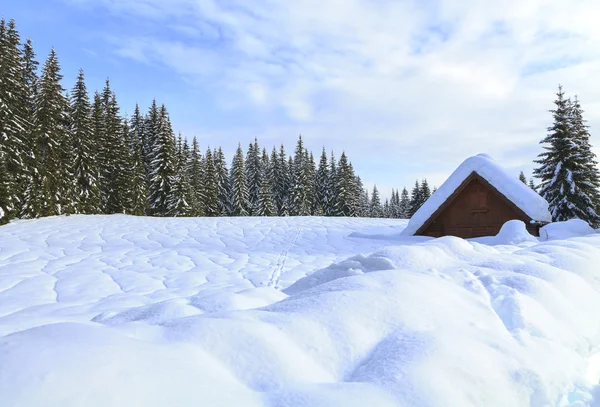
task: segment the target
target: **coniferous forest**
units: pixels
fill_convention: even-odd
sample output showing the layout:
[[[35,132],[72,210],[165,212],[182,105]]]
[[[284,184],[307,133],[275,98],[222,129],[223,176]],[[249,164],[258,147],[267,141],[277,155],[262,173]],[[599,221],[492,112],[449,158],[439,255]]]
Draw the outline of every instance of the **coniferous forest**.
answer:
[[[65,89],[57,54],[53,48],[40,68],[30,39],[22,42],[14,21],[1,19],[0,28],[0,225],[14,218],[30,218],[66,214],[124,214],[158,216],[350,216],[407,218],[419,208],[431,194],[427,181],[417,182],[410,197],[406,189],[392,191],[391,198],[382,204],[377,186],[367,192],[344,151],[338,158],[324,149],[318,159],[306,149],[300,136],[292,155],[288,155],[283,145],[267,150],[255,140],[244,149],[241,143],[230,162],[220,148],[202,148],[194,137],[191,142],[180,134],[176,136],[166,107],[154,101],[145,113],[136,105],[132,117],[124,117],[108,79],[103,89],[91,95],[86,86],[84,73],[81,69],[71,89]]]
[[[90,93],[86,86],[84,73],[81,69],[71,88],[65,89],[57,53],[53,48],[40,68],[31,40],[22,41],[14,20],[1,19],[0,24],[0,225],[14,218],[30,218],[66,214],[123,214],[157,216],[336,216],[410,218],[433,193],[427,180],[417,181],[409,194],[407,188],[392,190],[390,199],[381,200],[377,187],[367,191],[344,151],[339,157],[323,148],[318,158],[306,149],[300,136],[291,155],[283,145],[275,146],[269,151],[255,140],[246,147],[240,143],[230,162],[220,148],[201,147],[195,137],[191,141],[180,134],[176,136],[166,107],[154,100],[144,113],[135,105],[132,117],[124,117],[108,79],[101,91]],[[600,177],[595,154],[591,151],[590,136],[579,100],[566,98],[560,86],[552,113],[554,122],[541,142],[544,150],[534,162],[538,165],[533,174],[541,183],[536,186],[531,178],[528,184],[548,201],[554,222],[578,218],[600,227]],[[521,172],[519,178],[527,184],[526,176]]]

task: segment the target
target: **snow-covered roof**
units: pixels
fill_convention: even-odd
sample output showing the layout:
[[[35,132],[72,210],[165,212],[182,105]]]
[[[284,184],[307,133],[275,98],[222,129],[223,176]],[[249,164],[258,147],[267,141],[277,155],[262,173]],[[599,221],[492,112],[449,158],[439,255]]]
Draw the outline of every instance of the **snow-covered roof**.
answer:
[[[552,220],[547,201],[540,196],[516,177],[508,173],[490,156],[486,154],[480,154],[465,160],[412,217],[403,233],[407,235],[414,235],[447,200],[465,180],[469,177],[471,173],[475,172],[484,179],[531,218],[536,221],[551,222]]]

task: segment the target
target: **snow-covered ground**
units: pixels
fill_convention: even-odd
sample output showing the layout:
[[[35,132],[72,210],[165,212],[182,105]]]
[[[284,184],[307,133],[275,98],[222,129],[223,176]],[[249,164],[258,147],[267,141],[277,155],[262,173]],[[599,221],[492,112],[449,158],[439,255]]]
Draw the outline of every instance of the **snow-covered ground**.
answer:
[[[600,235],[580,224],[552,225],[542,232],[542,241],[526,236],[518,222],[507,224],[499,236],[468,241],[451,237],[436,239],[403,236],[406,221],[339,218],[267,218],[161,219],[120,216],[73,216],[16,222],[0,227],[0,406],[104,406],[546,406],[594,406],[600,372]]]

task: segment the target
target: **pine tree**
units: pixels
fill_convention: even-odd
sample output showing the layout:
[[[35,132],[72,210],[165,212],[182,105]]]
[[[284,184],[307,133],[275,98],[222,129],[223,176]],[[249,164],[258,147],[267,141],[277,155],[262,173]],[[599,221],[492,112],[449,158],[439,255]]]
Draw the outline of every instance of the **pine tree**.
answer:
[[[219,212],[220,216],[230,216],[232,211],[231,206],[231,189],[228,169],[225,156],[220,146],[214,153],[215,173],[217,186],[218,204]]]
[[[263,149],[261,161],[261,165],[263,172],[261,179],[261,186],[257,216],[273,216],[277,215],[274,203],[272,191],[272,179],[269,177],[271,164],[267,152]]]
[[[294,155],[292,170],[291,197],[290,214],[296,216],[306,216],[310,215],[310,203],[308,197],[309,192],[306,188],[309,182],[307,178],[308,174],[307,168],[308,163],[304,164],[308,159],[306,155],[302,137],[299,136]]]
[[[148,204],[148,196],[147,177],[144,165],[143,139],[142,134],[143,129],[143,119],[139,113],[139,109],[136,104],[134,115],[131,119],[129,128],[130,134],[129,140],[131,144],[130,148],[129,157],[130,167],[129,171],[130,175],[129,200],[129,205],[127,209],[127,213],[133,215],[142,216],[147,214],[149,209]]]
[[[527,180],[523,171],[521,171],[519,175],[519,180],[525,184],[527,184]]]
[[[411,196],[409,208],[409,214],[408,212],[409,217],[412,217],[420,207],[422,201],[421,192],[422,190],[419,184],[418,180],[417,180],[411,194]]]
[[[409,194],[406,188],[403,188],[401,195],[399,199],[399,210],[398,217],[401,219],[409,219],[411,215],[410,216],[411,208],[411,202],[409,196]]]
[[[316,173],[314,157],[305,149],[303,156],[302,178],[304,183],[303,185],[305,204],[301,207],[301,211],[299,214],[302,216],[308,216],[313,215],[314,211],[316,194],[315,189],[315,179]]]
[[[288,158],[283,145],[281,143],[277,159],[278,164],[277,167],[277,172],[275,173],[274,190],[274,197],[277,211],[279,216],[290,216],[291,185],[291,178],[290,167],[288,163]]]
[[[327,156],[324,146],[323,148],[316,175],[316,181],[315,185],[316,191],[316,214],[321,216],[326,214],[330,198],[330,189],[329,191],[330,183],[330,170]]]
[[[335,216],[355,216],[356,203],[355,190],[356,181],[350,164],[347,159],[345,152],[343,152],[339,161],[339,166],[336,173],[337,175],[336,189],[337,197],[336,201],[337,207]]]
[[[342,216],[341,212],[339,212],[338,197],[338,182],[339,176],[337,164],[333,151],[332,150],[330,162],[329,179],[329,184],[328,189],[330,192],[330,199],[327,207],[325,213],[328,216]]]
[[[31,218],[37,215],[31,212],[32,207],[30,205],[33,200],[31,194],[34,190],[34,178],[37,173],[37,159],[34,153],[36,144],[34,127],[35,103],[38,87],[38,81],[37,70],[39,64],[36,57],[31,40],[29,38],[23,46],[23,65],[21,81],[24,91],[22,103],[24,107],[25,115],[28,119],[25,124],[23,141],[25,148],[23,152],[23,160],[24,166],[21,171],[24,176],[21,191],[21,195],[19,199],[20,206],[18,215],[23,218]]]
[[[371,195],[370,212],[370,217],[376,218],[380,218],[383,217],[383,212],[381,204],[381,202],[378,190],[375,184]]]
[[[534,183],[533,178],[530,178],[528,186],[532,189],[532,190],[537,191],[537,188]]]
[[[218,189],[215,166],[211,149],[208,147],[204,160],[205,163],[204,168],[204,177],[203,181],[204,191],[204,200],[205,216],[214,217],[219,216],[219,202]]]
[[[581,156],[581,160],[584,167],[584,172],[582,175],[582,181],[578,187],[582,193],[588,196],[591,200],[593,204],[592,208],[600,209],[600,172],[598,169],[598,163],[596,155],[592,152],[592,148],[590,142],[590,136],[586,122],[583,118],[583,112],[577,95],[571,107],[570,118],[570,123],[575,141],[578,146],[578,152]],[[596,226],[600,219],[597,220],[589,219],[590,223]]]
[[[64,213],[65,204],[70,201],[68,195],[71,176],[68,170],[71,158],[67,147],[71,145],[68,128],[68,113],[69,104],[63,88],[60,83],[61,79],[60,68],[55,51],[52,49],[44,65],[35,104],[34,128],[35,138],[35,153],[38,169],[29,195],[32,197],[27,211],[35,216],[45,216],[58,215]]]
[[[535,162],[541,166],[534,170],[534,175],[541,180],[539,193],[547,200],[554,221],[562,221],[575,218],[584,220],[595,226],[599,223],[600,217],[595,213],[593,197],[587,192],[594,187],[590,182],[588,161],[590,157],[582,146],[582,137],[577,119],[573,120],[577,114],[570,100],[564,98],[562,87],[559,88],[555,102],[556,108],[552,111],[555,123],[548,129],[549,133],[541,142],[544,146],[545,151],[540,154]]]
[[[152,155],[149,190],[149,197],[150,213],[155,216],[167,216],[169,211],[169,202],[171,194],[172,184],[172,180],[176,173],[175,162],[175,140],[167,110],[163,104],[160,110],[157,128],[153,130],[156,137],[151,155]]]
[[[360,181],[361,188],[360,199],[360,209],[358,214],[357,212],[357,216],[364,217],[369,217],[370,215],[371,201],[370,199],[368,190],[364,188],[362,188],[362,181]]]
[[[7,191],[6,201],[0,204],[5,208],[4,216],[9,218],[19,211],[22,205],[19,199],[23,192],[27,175],[26,168],[25,154],[27,150],[26,131],[31,130],[30,119],[27,114],[26,98],[27,90],[22,78],[24,67],[23,53],[20,48],[20,39],[13,19],[7,24],[1,19],[0,24],[0,152],[3,156],[6,172],[1,175],[5,177],[4,184]]]
[[[205,212],[204,207],[204,203],[205,199],[203,182],[204,178],[202,160],[203,162],[196,136],[192,141],[192,145],[187,170],[187,176],[189,180],[191,190],[190,207],[191,207],[190,216],[198,217],[199,216],[203,216]]]
[[[431,194],[431,192],[428,183],[426,179],[423,179],[423,180],[421,184],[419,207],[419,208],[430,198]]]
[[[153,100],[144,121],[144,127],[142,133],[142,144],[144,159],[144,164],[148,184],[152,177],[152,165],[154,150],[158,137],[158,131],[161,125],[160,120],[161,120],[160,111],[155,100]]]
[[[248,214],[247,209],[249,205],[248,196],[248,190],[247,185],[243,151],[240,144],[238,147],[234,156],[232,163],[230,175],[231,194],[232,216],[247,216]]]
[[[386,198],[383,207],[383,217],[386,218],[391,218],[391,209],[390,202],[388,198]]]
[[[248,192],[249,206],[248,211],[251,216],[256,215],[259,205],[259,201],[261,190],[262,174],[263,172],[260,157],[260,151],[257,140],[255,137],[254,143],[250,143],[245,162],[246,180],[248,188]]]
[[[71,93],[72,97],[70,111],[70,130],[72,139],[73,163],[72,171],[74,178],[74,199],[75,213],[94,214],[100,213],[100,197],[98,181],[98,171],[96,155],[98,147],[93,137],[91,108],[84,77],[84,72],[80,69],[77,81]]]
[[[125,132],[123,125],[123,120],[119,115],[119,108],[115,93],[111,90],[109,80],[107,79],[102,95],[103,121],[103,133],[100,139],[99,158],[101,194],[101,204],[104,213],[110,214],[117,213],[124,213],[127,206],[127,190],[129,186],[127,160],[129,152],[127,146],[129,138],[129,131]]]
[[[192,187],[187,176],[187,159],[182,136],[183,135],[179,134],[176,142],[175,165],[175,172],[171,179],[171,189],[168,202],[168,216],[179,217],[190,216],[192,210],[190,202],[192,194],[191,189]]]

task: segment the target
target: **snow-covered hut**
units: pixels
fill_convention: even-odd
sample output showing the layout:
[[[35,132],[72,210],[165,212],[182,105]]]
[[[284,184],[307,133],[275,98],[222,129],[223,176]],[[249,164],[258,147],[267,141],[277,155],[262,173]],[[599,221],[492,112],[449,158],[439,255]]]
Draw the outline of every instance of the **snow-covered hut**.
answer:
[[[526,223],[528,232],[539,237],[539,229],[541,225],[552,221],[547,202],[528,186],[523,183],[515,176],[508,174],[493,158],[486,154],[480,154],[465,160],[413,216],[403,234],[418,235],[438,237],[449,235],[467,238],[496,235],[504,223],[510,220],[521,220]]]

